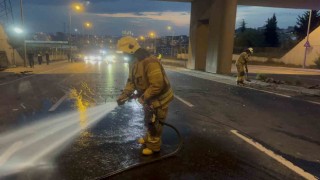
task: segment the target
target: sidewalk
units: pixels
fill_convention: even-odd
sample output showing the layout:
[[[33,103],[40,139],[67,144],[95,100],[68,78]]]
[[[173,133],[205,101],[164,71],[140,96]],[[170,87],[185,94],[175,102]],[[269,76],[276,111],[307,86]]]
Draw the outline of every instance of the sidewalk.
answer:
[[[60,61],[54,62],[48,65],[46,64],[38,65],[38,64],[34,66],[34,68],[20,66],[12,68],[5,69],[4,71],[0,71],[0,85],[6,84],[6,83],[11,81],[29,76],[46,72],[51,71],[59,67],[63,64],[68,63],[67,59],[62,61]]]
[[[302,94],[316,96],[320,96],[320,70],[314,69],[291,68],[283,67],[278,67],[258,65],[248,65],[249,73],[249,77],[252,82],[248,83],[249,86],[254,87],[260,87],[258,88],[266,87],[282,91],[287,91]],[[187,72],[197,76],[208,76],[206,75],[215,76],[213,80],[220,82],[226,83],[231,85],[235,85],[235,79],[237,72],[236,68],[234,64],[232,64],[231,75],[233,76],[225,76],[198,71],[184,70],[181,69],[186,68],[187,61],[185,60],[163,59],[162,62],[165,65],[172,67],[179,67],[181,71],[185,73]],[[263,75],[267,78],[271,79],[276,81],[286,83],[284,84],[268,83],[256,80],[255,79],[258,74]],[[318,87],[314,89],[310,87]]]
[[[308,89],[304,87],[294,86],[289,85],[281,84],[268,83],[255,80],[251,80],[251,82],[245,82],[248,84],[244,87],[249,87],[257,89],[267,89],[272,90],[285,91],[291,93],[306,95],[311,96],[319,96],[320,98],[320,89]],[[169,66],[165,66],[166,69],[177,72],[189,75],[200,78],[218,82],[230,85],[237,86],[236,83],[236,78],[231,76],[215,74],[199,71],[192,70],[184,68]]]

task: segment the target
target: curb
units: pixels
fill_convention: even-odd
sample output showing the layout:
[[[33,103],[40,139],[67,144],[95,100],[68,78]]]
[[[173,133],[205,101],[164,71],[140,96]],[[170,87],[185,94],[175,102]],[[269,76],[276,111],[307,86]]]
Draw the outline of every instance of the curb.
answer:
[[[180,67],[166,65],[165,67],[170,69],[171,70],[179,72],[179,71],[186,74],[192,75],[196,77],[203,78],[214,81],[226,84],[237,86],[236,83],[235,77],[227,76],[228,75],[214,74],[206,72],[192,70]],[[250,87],[254,88],[258,86],[263,87],[271,87],[275,90],[278,90],[291,92],[312,96],[319,96],[320,98],[320,90],[318,89],[308,89],[303,87],[278,84],[270,83],[263,82],[255,80],[250,80],[252,81],[247,83]]]

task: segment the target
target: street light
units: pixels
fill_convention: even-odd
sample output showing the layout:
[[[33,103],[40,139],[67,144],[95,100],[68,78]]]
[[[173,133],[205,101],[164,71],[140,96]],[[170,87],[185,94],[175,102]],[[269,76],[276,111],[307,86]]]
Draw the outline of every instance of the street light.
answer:
[[[144,47],[145,47],[145,42],[144,44],[145,37],[144,36],[140,36],[139,38],[141,42],[141,46]]]
[[[88,33],[87,40],[89,44],[89,28],[90,30],[93,26],[91,22],[86,22],[82,25],[84,25],[84,27],[88,29]]]
[[[153,40],[154,38],[154,46],[153,51],[154,49],[154,54],[156,54],[156,37],[155,39],[156,35],[155,32],[150,32],[149,35]]]
[[[172,33],[171,47],[171,56],[173,57],[174,56],[173,53],[174,55],[173,47],[174,33],[174,31],[173,31],[171,26],[169,26],[167,27],[168,31],[171,31]]]
[[[84,11],[84,7],[82,3],[71,3],[69,13],[69,37],[68,37],[70,48],[70,56],[71,54],[71,30],[72,16],[72,12],[79,12],[79,13]]]
[[[12,30],[14,32],[14,36],[19,37],[21,37],[22,34],[24,34],[24,32],[22,28],[18,27],[13,27]],[[13,64],[16,65],[15,56],[15,52],[14,54],[15,49],[15,45],[16,46],[14,42],[12,45],[12,56]]]
[[[22,29],[18,27],[14,27],[13,30],[14,32],[18,34],[22,34],[23,32],[23,30]]]

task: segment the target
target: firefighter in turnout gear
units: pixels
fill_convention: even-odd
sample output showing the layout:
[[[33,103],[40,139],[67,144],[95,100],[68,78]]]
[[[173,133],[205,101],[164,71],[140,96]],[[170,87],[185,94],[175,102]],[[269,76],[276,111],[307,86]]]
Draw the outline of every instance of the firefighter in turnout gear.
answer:
[[[237,85],[242,85],[244,84],[245,76],[248,72],[247,62],[249,61],[249,57],[253,54],[253,48],[249,48],[244,51],[246,52],[241,53],[240,56],[236,62],[237,72]]]
[[[149,52],[141,48],[135,38],[128,36],[120,39],[117,45],[118,50],[128,53],[133,55],[134,59],[130,66],[129,77],[125,87],[122,93],[118,98],[117,103],[122,106],[136,90],[139,103],[144,106],[145,120],[145,124],[147,128],[147,132],[145,136],[139,139],[138,143],[146,145],[142,152],[143,155],[149,155],[160,151],[161,143],[161,138],[163,126],[162,122],[164,122],[167,116],[169,103],[173,100],[174,96],[172,89],[171,89],[169,81],[162,66],[156,57],[150,55]]]

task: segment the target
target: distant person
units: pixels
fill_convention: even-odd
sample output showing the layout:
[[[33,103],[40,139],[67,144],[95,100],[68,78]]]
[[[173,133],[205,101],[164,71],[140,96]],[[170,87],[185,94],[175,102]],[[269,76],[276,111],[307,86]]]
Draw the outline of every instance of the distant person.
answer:
[[[248,70],[247,63],[249,61],[249,57],[253,54],[253,48],[249,47],[251,48],[246,49],[245,51],[241,53],[237,61],[236,60],[237,73],[238,71],[237,78],[237,85],[244,85],[245,75],[246,74],[248,74]]]
[[[46,58],[46,62],[48,66],[50,62],[50,57],[48,52],[46,52],[45,56]]]
[[[31,52],[29,52],[27,56],[30,67],[30,68],[34,68],[34,54]]]
[[[162,55],[163,54],[159,53],[157,58],[160,62],[162,58]]]
[[[69,62],[71,62],[71,57],[69,52],[67,55],[67,57]]]
[[[40,51],[38,54],[38,64],[41,65],[42,63],[42,53]]]

